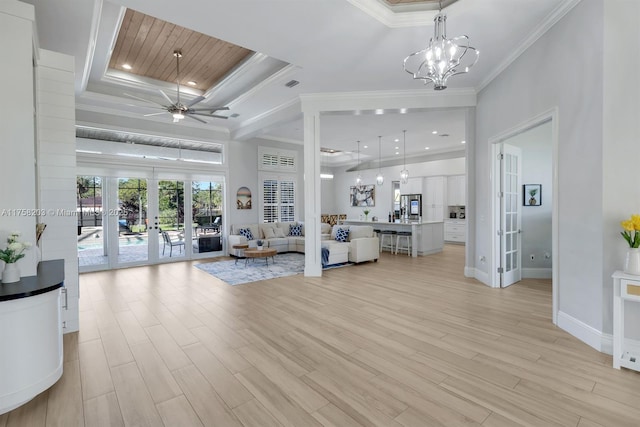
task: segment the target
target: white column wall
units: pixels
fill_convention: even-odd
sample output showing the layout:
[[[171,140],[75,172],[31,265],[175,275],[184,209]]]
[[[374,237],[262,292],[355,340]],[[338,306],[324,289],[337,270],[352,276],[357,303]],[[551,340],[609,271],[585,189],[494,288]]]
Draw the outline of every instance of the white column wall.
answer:
[[[488,265],[478,262],[479,256],[492,257],[491,248],[491,164],[489,139],[556,106],[559,110],[559,263],[559,309],[571,325],[560,323],[564,329],[579,328],[570,331],[575,335],[585,332],[584,340],[596,338],[597,332],[603,330],[602,308],[603,264],[603,228],[602,161],[603,49],[603,0],[582,1],[557,23],[479,94],[476,112],[476,136],[475,157],[468,160],[475,163],[476,207],[476,270],[489,274]]]
[[[14,230],[22,233],[21,240],[35,244],[35,218],[36,197],[34,138],[33,26],[35,17],[33,6],[15,1],[2,1],[0,5],[0,51],[10,53],[10,57],[3,60],[0,69],[1,92],[5,102],[0,103],[0,200],[0,248],[5,249],[7,235]],[[36,275],[37,258],[34,250],[28,250],[25,257],[18,262],[22,276]]]
[[[321,194],[320,171],[320,115],[316,112],[304,112],[304,169],[305,243],[305,265],[304,276],[318,277],[322,275],[320,236]]]
[[[77,248],[77,217],[73,215],[76,211],[75,99],[74,86],[74,58],[67,55],[41,50],[36,72],[37,130],[38,209],[47,214],[39,216],[38,221],[48,225],[40,241],[43,260],[64,259],[65,283],[67,290],[67,309],[62,312],[65,333],[77,331],[79,327],[79,311],[78,306],[79,288]]]

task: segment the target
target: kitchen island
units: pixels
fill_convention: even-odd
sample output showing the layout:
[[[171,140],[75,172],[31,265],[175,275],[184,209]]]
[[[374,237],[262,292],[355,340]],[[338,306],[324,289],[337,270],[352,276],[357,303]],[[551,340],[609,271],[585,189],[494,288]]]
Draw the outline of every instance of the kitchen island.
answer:
[[[349,225],[368,225],[380,230],[409,231],[412,233],[412,249],[411,254],[413,257],[427,255],[437,253],[442,251],[444,246],[444,223],[441,221],[415,221],[389,222],[353,220],[348,219],[340,221],[340,224]]]

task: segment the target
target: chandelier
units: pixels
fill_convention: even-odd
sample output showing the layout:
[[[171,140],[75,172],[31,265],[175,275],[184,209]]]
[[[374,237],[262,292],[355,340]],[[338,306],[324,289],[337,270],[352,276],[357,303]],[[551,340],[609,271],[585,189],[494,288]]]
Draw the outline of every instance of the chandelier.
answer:
[[[446,15],[442,13],[441,1],[440,9],[434,20],[434,35],[430,40],[427,48],[411,54],[404,59],[404,70],[412,75],[414,79],[423,80],[425,84],[434,83],[434,90],[444,90],[447,86],[447,80],[452,76],[465,73],[478,61],[479,51],[469,45],[469,37],[465,35],[455,37],[447,40],[446,33]]]
[[[409,172],[406,167],[406,130],[403,130],[404,137],[403,148],[403,161],[404,167],[400,174],[401,182],[403,184],[408,184]]]
[[[379,170],[378,174],[376,178],[376,183],[378,186],[382,186],[384,182],[384,178],[381,171],[381,136],[379,136],[379,163],[378,161]]]

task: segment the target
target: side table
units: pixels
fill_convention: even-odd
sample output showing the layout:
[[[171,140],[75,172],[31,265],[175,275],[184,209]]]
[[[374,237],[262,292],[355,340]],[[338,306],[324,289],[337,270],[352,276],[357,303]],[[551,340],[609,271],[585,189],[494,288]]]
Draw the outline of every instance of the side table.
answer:
[[[249,244],[236,244],[231,247],[235,250],[236,261],[235,259],[235,264],[237,264],[237,260],[246,258],[244,254],[244,250],[249,248]]]
[[[640,303],[640,276],[630,275],[620,271],[616,271],[612,276],[614,280],[613,293],[613,367],[617,369],[623,367],[634,370],[640,371],[640,346],[634,345],[630,345],[629,341],[625,339],[625,302],[631,302]],[[634,304],[634,308],[640,309],[640,305]]]

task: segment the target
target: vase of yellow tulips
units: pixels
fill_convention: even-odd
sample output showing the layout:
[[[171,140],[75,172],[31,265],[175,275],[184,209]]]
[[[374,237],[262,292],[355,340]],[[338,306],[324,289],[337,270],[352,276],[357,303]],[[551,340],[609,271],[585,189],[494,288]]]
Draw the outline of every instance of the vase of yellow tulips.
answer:
[[[629,249],[627,251],[624,266],[624,273],[635,275],[640,275],[640,215],[633,214],[630,219],[622,221],[621,225],[624,231],[620,233],[629,245]]]

